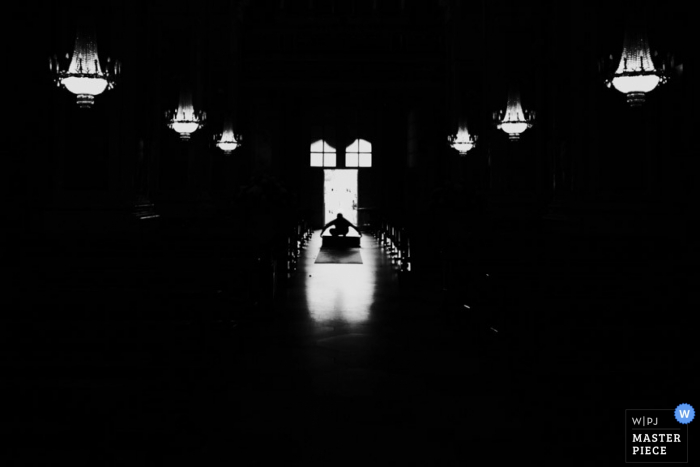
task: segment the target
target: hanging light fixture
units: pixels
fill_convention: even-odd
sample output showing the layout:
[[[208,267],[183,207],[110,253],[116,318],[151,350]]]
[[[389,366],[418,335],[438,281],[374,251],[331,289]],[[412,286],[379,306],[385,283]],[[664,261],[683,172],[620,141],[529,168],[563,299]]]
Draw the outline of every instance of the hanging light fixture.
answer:
[[[628,104],[634,107],[639,107],[644,103],[646,94],[667,81],[669,77],[665,62],[659,70],[655,67],[644,27],[641,22],[628,22],[623,43],[623,51],[616,71],[605,80],[607,87],[613,87],[626,95]]]
[[[498,112],[494,113],[494,118],[497,122],[497,127],[507,133],[511,141],[517,141],[525,130],[532,127],[535,117],[535,111],[524,111],[521,104],[519,93],[515,90],[511,88],[509,92],[508,100],[506,109]]]
[[[113,89],[115,82],[115,77],[120,73],[120,65],[118,61],[112,62],[109,57],[104,67],[100,63],[95,35],[90,28],[78,28],[72,58],[67,54],[68,66],[63,69],[59,66],[58,59],[54,56],[50,61],[50,70],[56,74],[56,82],[59,87],[63,87],[77,96],[77,103],[82,108],[89,108],[93,105],[95,96],[99,95],[107,89]]]
[[[457,134],[449,136],[448,140],[452,147],[458,150],[459,154],[462,156],[466,155],[469,151],[475,147],[477,136],[469,134],[467,127],[465,123],[461,123],[458,130]]]
[[[206,113],[202,111],[195,111],[193,106],[191,92],[182,90],[180,94],[180,100],[177,110],[166,112],[166,118],[168,122],[168,126],[175,131],[180,134],[180,138],[184,141],[189,140],[192,133],[198,129],[203,125],[206,118]]]
[[[237,137],[234,133],[232,121],[230,119],[226,119],[224,123],[224,129],[222,135],[215,135],[216,144],[224,153],[228,155],[232,153],[240,144],[240,136]]]

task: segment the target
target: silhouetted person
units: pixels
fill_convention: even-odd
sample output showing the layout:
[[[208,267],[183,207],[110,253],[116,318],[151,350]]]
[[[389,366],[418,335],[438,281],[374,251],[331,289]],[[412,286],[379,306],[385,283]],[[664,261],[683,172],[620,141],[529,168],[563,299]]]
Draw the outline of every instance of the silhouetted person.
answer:
[[[332,226],[335,226],[330,230],[331,236],[346,236],[349,231],[349,227],[351,227],[357,231],[362,237],[362,234],[358,228],[346,219],[345,219],[341,213],[339,213],[336,219],[326,224],[321,232],[322,236],[325,230]]]

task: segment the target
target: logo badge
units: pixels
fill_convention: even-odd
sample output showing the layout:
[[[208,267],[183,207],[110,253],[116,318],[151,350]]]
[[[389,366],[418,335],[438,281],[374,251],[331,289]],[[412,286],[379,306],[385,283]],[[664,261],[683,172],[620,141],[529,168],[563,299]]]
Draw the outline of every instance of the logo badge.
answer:
[[[687,424],[691,422],[694,418],[694,409],[690,404],[682,403],[675,409],[674,414],[677,421],[682,424]]]

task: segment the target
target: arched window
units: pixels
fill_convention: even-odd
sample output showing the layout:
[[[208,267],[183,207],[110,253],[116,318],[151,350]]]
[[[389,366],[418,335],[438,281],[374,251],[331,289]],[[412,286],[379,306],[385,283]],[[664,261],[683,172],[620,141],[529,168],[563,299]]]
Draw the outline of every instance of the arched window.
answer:
[[[318,140],[310,145],[310,167],[336,167],[336,153],[335,149],[323,140]]]
[[[345,165],[347,167],[372,167],[372,150],[371,143],[362,139],[357,139],[346,148]]]

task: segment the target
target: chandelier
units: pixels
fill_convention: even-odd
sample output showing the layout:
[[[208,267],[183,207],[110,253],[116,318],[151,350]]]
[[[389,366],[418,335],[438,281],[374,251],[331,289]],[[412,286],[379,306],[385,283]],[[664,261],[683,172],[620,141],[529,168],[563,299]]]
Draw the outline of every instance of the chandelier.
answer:
[[[525,130],[532,127],[535,117],[535,111],[524,111],[521,104],[519,93],[511,88],[508,98],[507,107],[505,110],[494,112],[494,119],[497,123],[497,127],[507,133],[511,141],[517,141]]]
[[[63,87],[77,96],[77,103],[82,108],[89,108],[93,105],[95,96],[99,95],[107,89],[113,89],[115,82],[115,77],[120,73],[120,65],[118,61],[113,62],[108,58],[104,67],[100,63],[94,33],[79,28],[77,33],[72,58],[66,53],[66,59],[70,60],[67,67],[62,70],[55,55],[50,61],[50,70],[56,74],[56,82],[59,87]]]
[[[189,140],[192,133],[201,127],[204,123],[206,116],[205,112],[201,111],[195,111],[193,106],[191,93],[183,90],[180,94],[180,100],[177,110],[166,112],[166,118],[168,122],[168,126],[175,131],[180,134],[180,138],[184,141]]]
[[[640,24],[630,24],[626,30],[623,46],[623,50],[618,67],[614,73],[605,80],[607,87],[613,87],[626,95],[628,103],[635,108],[641,106],[645,100],[645,95],[668,80],[665,63],[660,70],[655,68],[644,29]]]
[[[224,124],[224,128],[223,133],[219,136],[215,136],[216,146],[220,148],[224,153],[228,155],[232,153],[240,144],[240,136],[236,137],[233,130],[233,126],[231,120],[227,119]]]
[[[474,148],[477,138],[477,136],[469,134],[466,124],[460,124],[457,134],[448,137],[448,140],[452,147],[458,150],[459,154],[463,156],[467,154],[467,152]]]

